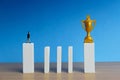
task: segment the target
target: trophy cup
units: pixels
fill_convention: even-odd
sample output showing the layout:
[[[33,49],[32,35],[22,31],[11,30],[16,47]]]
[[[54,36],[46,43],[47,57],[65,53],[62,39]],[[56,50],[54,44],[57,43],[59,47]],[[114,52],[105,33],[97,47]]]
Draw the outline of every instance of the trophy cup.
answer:
[[[83,29],[87,32],[87,35],[84,40],[84,43],[93,43],[93,40],[91,36],[90,37],[90,33],[93,29],[96,24],[96,20],[91,20],[89,14],[86,18],[86,20],[82,20],[82,25]],[[94,23],[94,26],[91,24]]]

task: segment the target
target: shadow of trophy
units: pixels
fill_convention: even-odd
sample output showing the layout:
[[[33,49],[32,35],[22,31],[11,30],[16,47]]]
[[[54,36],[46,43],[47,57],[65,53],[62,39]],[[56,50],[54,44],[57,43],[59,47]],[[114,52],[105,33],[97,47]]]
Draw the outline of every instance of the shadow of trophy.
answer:
[[[61,74],[57,74],[57,79],[55,80],[62,80],[61,77],[62,77]]]
[[[23,74],[23,80],[35,80],[34,74]]]
[[[96,80],[95,75],[94,73],[90,74],[88,73],[87,75],[87,72],[84,76],[84,79],[87,80]]]
[[[68,80],[75,80],[73,78],[73,74],[68,74]]]
[[[49,80],[49,74],[44,74],[44,80]]]

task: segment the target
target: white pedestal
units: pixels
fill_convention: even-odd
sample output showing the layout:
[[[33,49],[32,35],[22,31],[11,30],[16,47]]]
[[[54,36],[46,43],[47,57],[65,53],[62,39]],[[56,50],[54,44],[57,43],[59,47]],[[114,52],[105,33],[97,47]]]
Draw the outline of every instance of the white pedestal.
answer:
[[[94,49],[94,43],[84,43],[84,72],[87,73],[95,73],[95,62]]]
[[[34,43],[23,43],[23,73],[34,73]]]
[[[61,73],[61,62],[62,52],[62,48],[63,47],[59,46],[57,48],[57,73]]]
[[[49,67],[50,69],[49,65],[50,59],[49,60],[50,54],[50,47],[48,46],[49,47],[45,47],[44,52],[44,73],[49,73]]]
[[[72,73],[73,71],[73,58],[72,60],[73,56],[73,48],[74,47],[70,46],[68,48],[68,73]]]

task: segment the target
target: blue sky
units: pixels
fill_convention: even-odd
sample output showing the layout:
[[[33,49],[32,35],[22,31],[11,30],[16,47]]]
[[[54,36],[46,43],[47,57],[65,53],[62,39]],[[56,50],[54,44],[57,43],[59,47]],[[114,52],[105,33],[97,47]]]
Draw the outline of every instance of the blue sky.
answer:
[[[95,44],[95,54],[96,62],[115,61],[120,61],[120,41],[120,35],[119,37],[120,31],[120,8],[119,10],[120,5],[120,1],[118,0],[50,0],[0,0],[0,62],[22,62],[22,43],[26,41],[26,35],[29,30],[31,34],[31,41],[34,42],[35,48],[35,62],[43,62],[44,58],[44,47],[46,46],[50,46],[51,48],[50,62],[56,62],[56,50],[57,46],[62,46],[63,50],[63,54],[62,59],[63,62],[67,62],[67,50],[68,46],[73,46],[74,50],[74,62],[82,62],[83,60],[83,45],[84,37],[86,36],[86,32],[82,29],[80,21],[85,19],[88,14],[91,16],[91,19],[95,19],[97,23],[94,29],[91,33],[92,38],[93,37]]]

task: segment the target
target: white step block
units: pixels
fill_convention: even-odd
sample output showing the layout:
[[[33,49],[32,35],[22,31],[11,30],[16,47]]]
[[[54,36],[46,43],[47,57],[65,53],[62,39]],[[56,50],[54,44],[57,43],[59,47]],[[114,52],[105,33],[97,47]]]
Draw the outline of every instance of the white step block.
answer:
[[[73,48],[74,47],[70,46],[68,48],[68,73],[72,73],[73,71]]]
[[[84,43],[84,72],[87,73],[95,73],[95,60],[94,49],[95,51],[94,47],[94,43]]]
[[[49,71],[50,65],[49,67],[50,63],[50,47],[48,45],[46,48],[45,46],[44,53],[44,73],[49,73]]]
[[[23,73],[34,73],[34,43],[23,43]]]
[[[59,46],[57,48],[57,73],[61,73],[61,62],[62,52],[62,48],[63,47]]]

